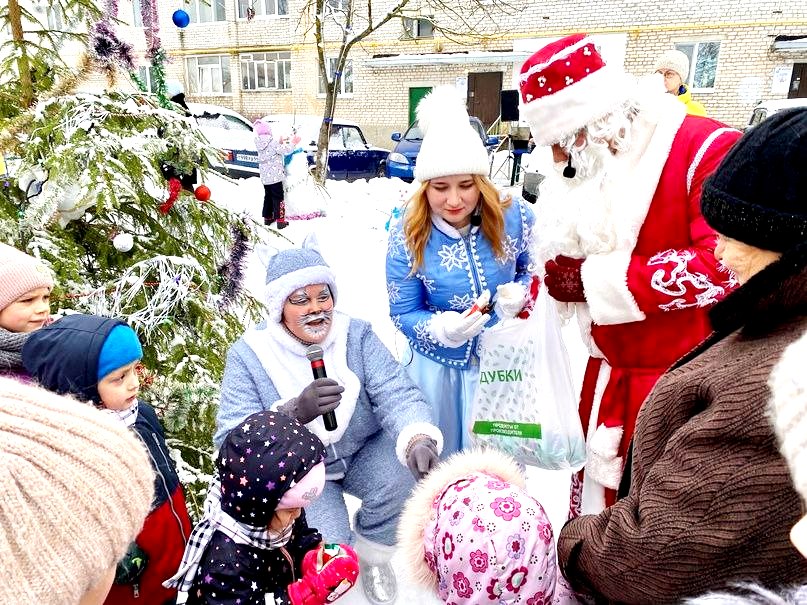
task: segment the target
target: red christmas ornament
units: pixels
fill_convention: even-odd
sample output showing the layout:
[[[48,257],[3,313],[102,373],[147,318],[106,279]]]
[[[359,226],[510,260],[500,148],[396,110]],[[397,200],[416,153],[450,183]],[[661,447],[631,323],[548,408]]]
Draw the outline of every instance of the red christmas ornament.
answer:
[[[177,200],[182,187],[181,182],[176,178],[173,177],[168,180],[168,184],[169,194],[168,198],[164,203],[160,205],[159,210],[162,214],[167,214]]]
[[[206,185],[202,184],[195,188],[194,194],[197,200],[201,202],[205,202],[209,200],[211,196],[211,191]]]

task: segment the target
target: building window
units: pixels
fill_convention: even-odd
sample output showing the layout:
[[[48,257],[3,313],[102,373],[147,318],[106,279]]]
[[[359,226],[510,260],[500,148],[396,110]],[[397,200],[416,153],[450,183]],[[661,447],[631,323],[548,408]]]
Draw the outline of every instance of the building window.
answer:
[[[200,23],[220,22],[226,20],[225,9],[225,0],[186,0],[183,8],[188,12],[191,24]]]
[[[345,12],[349,11],[350,7],[350,0],[325,0],[325,12]]]
[[[433,17],[417,18],[411,18],[405,17],[403,20],[404,33],[406,38],[433,38],[434,34],[433,24],[431,20]]]
[[[229,57],[224,55],[217,55],[213,56],[187,57],[185,61],[190,94],[202,95],[207,94],[228,94],[232,92],[230,72]]]
[[[238,8],[238,19],[245,19],[257,16],[282,16],[288,14],[288,0],[238,0],[237,4]],[[251,10],[255,12],[250,15]]]
[[[348,59],[345,64],[340,82],[340,86],[338,92],[339,95],[353,94],[352,69],[352,59]],[[329,81],[333,81],[338,58],[327,58],[328,74]],[[319,82],[319,86],[318,91],[320,95],[324,95],[326,90],[324,81],[320,75]]]
[[[143,26],[142,22],[141,5],[141,0],[132,0],[133,18],[132,23],[134,27],[142,28]]]
[[[153,68],[146,66],[140,66],[138,69],[138,76],[140,80],[145,86],[145,92],[152,93],[156,93],[156,81]]]
[[[240,55],[242,90],[286,90],[291,88],[290,74],[291,70],[291,52],[268,52],[266,53],[253,53]]]
[[[676,49],[681,51],[689,57],[690,65],[689,75],[686,82],[691,89],[695,90],[714,89],[720,46],[720,41],[705,41],[703,42],[681,43],[676,44]]]
[[[49,30],[62,30],[63,23],[62,22],[62,13],[61,9],[59,5],[49,6],[47,9],[47,22]]]

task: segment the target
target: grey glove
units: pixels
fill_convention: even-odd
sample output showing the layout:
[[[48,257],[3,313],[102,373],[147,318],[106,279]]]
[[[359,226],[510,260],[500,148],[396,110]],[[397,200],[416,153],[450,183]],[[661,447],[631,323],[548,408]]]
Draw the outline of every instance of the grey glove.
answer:
[[[345,389],[331,378],[317,378],[306,387],[299,396],[279,406],[279,411],[298,420],[302,424],[306,424],[318,417],[335,409],[341,403],[341,394]]]
[[[426,475],[436,466],[439,461],[436,442],[431,438],[424,435],[416,439],[407,449],[406,456],[407,466],[414,476],[417,481]]]

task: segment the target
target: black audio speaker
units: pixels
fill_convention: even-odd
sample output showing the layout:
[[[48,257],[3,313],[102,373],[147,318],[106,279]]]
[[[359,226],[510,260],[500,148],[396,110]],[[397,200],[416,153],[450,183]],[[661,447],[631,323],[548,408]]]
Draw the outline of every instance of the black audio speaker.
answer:
[[[503,90],[501,93],[501,119],[503,122],[510,121],[519,121],[519,92],[516,90]]]

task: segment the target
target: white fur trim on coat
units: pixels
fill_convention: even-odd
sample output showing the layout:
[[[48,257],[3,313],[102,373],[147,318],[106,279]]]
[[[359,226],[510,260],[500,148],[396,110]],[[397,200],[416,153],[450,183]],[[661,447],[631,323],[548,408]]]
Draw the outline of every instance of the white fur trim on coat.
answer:
[[[298,396],[313,380],[310,362],[305,355],[307,347],[289,335],[280,324],[267,322],[265,329],[250,329],[244,335],[243,340],[253,351],[263,367],[280,397],[271,407],[275,411],[278,406]],[[350,321],[348,316],[335,311],[330,331],[321,345],[324,353],[323,358],[329,376],[345,388],[340,404],[334,411],[337,421],[337,429],[333,431],[326,430],[321,416],[304,425],[319,438],[325,446],[338,442],[346,431],[354,412],[361,389],[360,381],[347,364],[347,337]]]
[[[604,487],[614,490],[618,488],[622,477],[622,457],[618,456],[618,449],[623,433],[623,426],[607,427],[601,424],[588,441],[588,455],[584,473]]]
[[[401,464],[407,467],[406,453],[406,449],[411,439],[417,435],[426,435],[435,441],[437,445],[437,454],[442,453],[443,447],[443,436],[438,427],[426,422],[418,422],[406,426],[400,432],[396,442],[396,455]]]
[[[489,474],[521,488],[525,488],[525,479],[515,460],[506,454],[493,449],[471,449],[453,455],[440,464],[418,483],[404,506],[398,525],[398,545],[403,554],[403,558],[410,571],[411,581],[436,591],[437,578],[425,562],[424,539],[424,531],[434,513],[433,503],[447,485],[471,474],[479,472]]]
[[[615,251],[610,253],[592,255],[586,258],[581,267],[581,275],[583,286],[591,317],[596,324],[601,325],[621,324],[644,320],[646,316],[640,309],[627,284],[631,255],[631,251]]]

